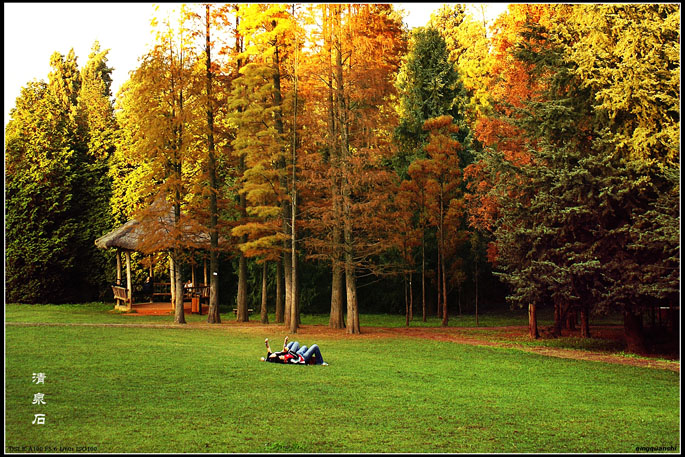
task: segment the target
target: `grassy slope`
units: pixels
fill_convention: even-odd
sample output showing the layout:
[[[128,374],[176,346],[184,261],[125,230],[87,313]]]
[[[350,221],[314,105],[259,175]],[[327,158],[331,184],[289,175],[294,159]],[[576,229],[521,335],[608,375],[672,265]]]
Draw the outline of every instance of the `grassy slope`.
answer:
[[[555,359],[516,351],[420,340],[343,338],[318,340],[329,367],[293,367],[259,363],[265,337],[280,341],[283,329],[275,326],[266,336],[248,328],[174,329],[71,327],[6,327],[6,446],[97,446],[98,452],[633,452],[637,446],[679,446],[679,375],[673,372],[591,362]],[[32,372],[46,372],[46,386],[31,384]],[[39,315],[52,308],[32,308],[36,322],[58,319]],[[46,413],[46,425],[30,425],[34,412]],[[35,392],[45,393],[46,406],[30,404]],[[18,317],[11,306],[6,309],[8,321]],[[131,316],[106,316],[128,321]]]

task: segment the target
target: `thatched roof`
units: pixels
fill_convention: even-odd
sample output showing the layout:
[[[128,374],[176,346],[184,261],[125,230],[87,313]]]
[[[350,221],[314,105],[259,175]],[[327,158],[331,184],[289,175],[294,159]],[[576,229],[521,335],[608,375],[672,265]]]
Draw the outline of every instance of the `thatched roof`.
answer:
[[[194,227],[188,222],[184,223],[182,230],[177,230],[174,224],[174,215],[173,206],[163,198],[157,198],[154,203],[137,218],[132,219],[121,226],[95,240],[95,245],[100,249],[117,248],[141,252],[146,254],[171,249],[174,245],[174,241],[185,247],[204,248],[209,248],[210,236],[199,227]],[[226,242],[220,238],[219,242]]]

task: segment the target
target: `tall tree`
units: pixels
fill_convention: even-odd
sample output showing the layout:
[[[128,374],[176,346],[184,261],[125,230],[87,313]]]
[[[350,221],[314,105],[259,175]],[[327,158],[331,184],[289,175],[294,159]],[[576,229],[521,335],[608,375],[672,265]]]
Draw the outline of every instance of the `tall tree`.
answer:
[[[195,32],[195,36],[202,39],[204,47],[204,62],[198,61],[200,64],[204,63],[204,86],[201,90],[204,100],[204,107],[206,118],[205,132],[207,153],[205,170],[207,182],[207,191],[209,203],[208,228],[210,242],[209,251],[210,259],[209,266],[210,272],[209,279],[210,283],[209,308],[207,319],[207,323],[220,323],[219,306],[219,263],[218,259],[219,243],[219,195],[218,170],[216,144],[216,138],[217,130],[215,126],[217,116],[219,113],[216,82],[219,66],[216,61],[216,47],[215,43],[216,39],[212,32],[221,27],[227,20],[227,7],[216,7],[210,4],[204,4],[199,12],[188,11],[189,16],[199,21],[201,25]]]
[[[293,331],[297,330],[290,325],[292,312],[298,313],[292,274],[292,256],[289,248],[291,244],[292,209],[288,192],[290,177],[288,165],[292,144],[288,139],[286,130],[289,125],[283,114],[288,111],[284,83],[287,75],[286,62],[292,58],[296,23],[286,5],[254,5],[242,5],[239,10],[241,21],[240,29],[246,44],[244,55],[249,61],[234,82],[233,104],[240,108],[236,113],[236,121],[240,126],[234,143],[237,153],[245,155],[246,167],[243,177],[243,192],[251,205],[248,212],[271,226],[268,231],[264,225],[258,227],[269,239],[262,237],[262,241],[270,243],[275,249],[278,243],[283,245],[286,288],[285,322]],[[255,225],[244,225],[233,230],[244,233]]]
[[[449,55],[444,39],[435,28],[416,28],[412,34],[409,51],[397,76],[396,85],[398,92],[397,110],[399,117],[399,124],[395,132],[399,147],[399,152],[395,159],[395,168],[400,175],[404,176],[409,165],[414,159],[427,157],[424,148],[429,134],[423,130],[424,123],[429,119],[449,114],[459,126],[463,121],[466,96],[460,77],[453,63],[449,61]],[[468,130],[464,128],[459,139],[464,144]]]
[[[674,182],[656,170],[669,168],[670,142],[655,141],[662,146],[646,155],[638,142],[626,147],[625,124],[635,124],[639,117],[626,113],[620,116],[607,115],[614,107],[607,103],[606,90],[596,77],[588,78],[587,54],[577,52],[592,46],[599,38],[587,29],[587,16],[605,16],[604,9],[559,6],[549,9],[547,18],[553,15],[564,19],[543,24],[529,15],[520,28],[520,40],[511,54],[528,79],[541,82],[526,101],[510,109],[508,119],[527,139],[529,160],[516,163],[508,159],[506,149],[501,155],[490,154],[492,171],[518,184],[516,191],[498,184],[497,198],[502,205],[496,228],[498,261],[505,271],[504,277],[513,287],[513,300],[532,305],[553,301],[559,328],[565,312],[574,307],[580,310],[583,336],[589,336],[588,317],[590,311],[603,312],[614,308],[624,312],[628,350],[644,350],[641,313],[655,302],[672,300],[675,240],[666,236],[653,244],[634,241],[648,239],[640,231],[646,227],[662,233],[673,233],[668,226],[676,224],[672,213],[661,211],[660,197],[672,195]],[[668,14],[652,14],[658,10],[624,7],[612,11],[609,16],[618,23],[627,20],[643,33],[660,28],[652,26],[661,20],[661,32],[668,30]],[[647,85],[638,98],[646,107],[655,100],[672,99],[654,96],[653,86]],[[644,130],[646,144],[664,137],[662,131]],[[661,279],[645,287],[647,281],[656,279],[649,272],[657,263],[662,272]],[[655,67],[671,69],[674,65],[667,52],[659,55],[664,61]],[[599,61],[592,60],[596,74],[614,74]],[[662,126],[672,121],[669,110],[658,110]],[[672,49],[676,34],[665,32],[666,49]],[[611,26],[599,29],[608,36],[620,28]],[[652,55],[646,49],[652,44],[641,44],[639,55]],[[669,90],[657,89],[667,95]]]
[[[84,245],[90,248],[79,251],[83,254],[78,262],[83,268],[84,277],[95,279],[89,286],[96,290],[106,290],[109,281],[105,274],[107,270],[107,255],[95,247],[93,241],[111,228],[112,224],[109,202],[111,195],[111,180],[108,175],[109,161],[115,149],[115,137],[117,129],[111,96],[112,70],[107,61],[108,50],[102,50],[97,40],[93,46],[87,62],[81,71],[81,84],[77,100],[78,120],[80,135],[80,140],[84,142],[85,150],[81,167],[83,175],[80,199],[83,213],[80,231]]]
[[[533,77],[527,64],[515,58],[512,50],[525,39],[520,33],[527,22],[536,22],[540,24],[550,24],[553,20],[555,10],[548,5],[510,5],[507,12],[495,21],[490,56],[488,60],[491,74],[500,76],[485,79],[485,96],[478,104],[480,108],[475,123],[475,135],[485,148],[477,161],[465,167],[464,172],[467,182],[466,204],[468,209],[468,220],[471,227],[485,234],[514,227],[524,227],[522,219],[514,214],[510,208],[504,209],[503,200],[513,201],[518,198],[524,206],[530,197],[525,192],[527,184],[525,175],[516,171],[533,163],[531,151],[535,146],[516,119],[522,115],[522,109],[534,94],[544,89],[545,80]],[[494,257],[495,253],[507,257],[508,262],[521,261],[520,266],[525,272],[528,264],[522,256],[526,250],[502,245],[513,241],[500,234],[496,236],[496,244],[490,244],[488,258],[492,264],[506,269],[506,262]],[[512,302],[529,308],[531,337],[538,338],[535,302],[525,303],[525,299],[518,300],[519,295],[513,295]],[[513,219],[504,224],[500,216],[508,216]],[[532,299],[533,295],[524,295]]]
[[[84,69],[79,71],[73,49],[65,56],[58,53],[52,54],[49,82],[30,83],[23,91],[11,113],[11,119],[6,128],[7,210],[7,279],[9,287],[8,300],[24,302],[48,302],[81,301],[101,298],[106,282],[106,256],[94,248],[93,241],[110,227],[107,208],[110,185],[106,172],[107,162],[113,151],[112,137],[116,128],[113,118],[109,89],[111,68],[107,66],[106,51],[100,51],[97,42]]]
[[[679,140],[680,34],[679,30],[680,8],[675,5],[593,5],[592,9],[578,4],[567,25],[553,28],[550,34],[564,49],[572,70],[582,88],[590,91],[596,131],[594,146],[608,171],[600,184],[601,215],[605,215],[597,249],[608,283],[605,293],[596,310],[618,309],[624,313],[624,326],[629,350],[640,352],[647,349],[642,327],[642,315],[655,303],[671,307],[674,303],[675,271],[680,267],[673,255],[680,245],[673,236],[658,236],[650,243],[652,233],[673,234],[678,222],[673,212],[662,205],[680,189],[673,177],[679,173]],[[591,20],[596,21],[596,29],[589,26]],[[661,271],[660,275],[652,275],[655,270]]]
[[[327,138],[312,137],[306,146],[308,153],[303,173],[309,173],[310,192],[327,197],[327,201],[310,202],[307,210],[308,228],[324,236],[309,245],[315,256],[325,256],[331,263],[334,271],[332,303],[344,294],[336,294],[337,282],[336,268],[339,264],[345,275],[344,295],[347,306],[347,333],[359,333],[359,316],[357,294],[357,274],[365,270],[377,273],[378,267],[373,257],[390,246],[388,237],[379,238],[382,217],[388,210],[382,208],[386,201],[381,194],[393,178],[383,168],[381,160],[391,152],[387,127],[394,124],[393,114],[389,109],[389,98],[394,92],[392,77],[399,66],[398,50],[403,48],[400,20],[390,5],[325,5],[319,10],[325,17],[321,46],[314,47],[318,57],[305,73],[319,81],[326,90],[307,96],[308,114],[313,122],[323,125],[327,133],[333,132],[334,136]],[[338,315],[332,306],[332,324]]]
[[[453,225],[459,220],[462,212],[460,163],[458,153],[462,146],[454,137],[459,131],[459,127],[454,124],[452,116],[447,115],[427,120],[424,124],[424,129],[429,132],[429,138],[425,148],[429,157],[427,165],[428,171],[428,187],[431,191],[428,201],[429,217],[429,222],[436,227],[438,235],[438,298],[439,308],[442,312],[442,325],[447,327],[448,321],[447,292],[447,263],[445,259],[446,245],[446,238],[457,231],[458,226]]]
[[[122,105],[122,116],[127,118],[125,126],[129,131],[131,149],[127,153],[133,157],[138,156],[136,160],[145,163],[145,174],[139,194],[145,197],[141,214],[157,209],[152,203],[161,195],[173,207],[173,225],[165,228],[165,235],[170,241],[171,260],[174,267],[172,280],[175,302],[174,323],[185,323],[183,304],[183,287],[181,274],[184,250],[189,246],[189,234],[203,229],[181,208],[186,205],[188,185],[198,178],[198,169],[189,165],[195,160],[187,131],[197,99],[191,90],[191,65],[195,60],[187,27],[188,16],[182,7],[176,23],[169,17],[163,19],[153,47],[143,56],[140,66],[133,74],[123,94]]]

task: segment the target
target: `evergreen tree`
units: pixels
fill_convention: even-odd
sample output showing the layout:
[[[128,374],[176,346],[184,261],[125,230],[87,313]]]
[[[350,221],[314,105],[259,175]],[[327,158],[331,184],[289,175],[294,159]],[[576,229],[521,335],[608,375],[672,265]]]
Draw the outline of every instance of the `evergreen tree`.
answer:
[[[435,28],[418,28],[413,31],[410,43],[410,48],[397,76],[396,83],[398,94],[398,104],[399,124],[395,133],[399,148],[399,154],[393,159],[396,171],[404,177],[410,163],[417,157],[423,158],[427,155],[423,149],[429,135],[423,129],[423,124],[429,119],[449,114],[460,128],[456,139],[464,146],[460,154],[462,165],[471,162],[467,156],[470,146],[467,140],[469,130],[463,126],[464,113],[468,97],[455,66],[449,59],[449,53],[443,38]]]
[[[79,202],[82,206],[81,228],[80,232],[84,247],[79,263],[84,278],[89,278],[87,286],[92,290],[99,290],[102,294],[107,288],[108,278],[106,274],[109,254],[95,247],[93,241],[111,229],[112,225],[110,206],[112,184],[108,171],[110,161],[115,149],[115,136],[117,128],[111,96],[111,69],[107,64],[108,50],[101,50],[99,43],[95,42],[88,60],[81,72],[81,86],[77,101],[79,127],[86,147],[81,167],[82,181],[81,197]]]
[[[496,232],[502,275],[512,287],[511,300],[534,305],[550,302],[555,306],[555,333],[559,333],[565,313],[575,308],[581,312],[582,336],[589,336],[588,314],[591,310],[602,314],[614,309],[624,313],[626,337],[629,351],[645,350],[642,334],[642,313],[655,303],[668,303],[674,300],[677,241],[674,235],[677,219],[674,210],[664,205],[676,191],[675,181],[659,169],[668,169],[668,154],[658,150],[647,161],[638,149],[617,145],[615,131],[622,132],[625,126],[604,115],[605,106],[597,104],[594,83],[584,84],[580,63],[573,59],[571,50],[582,46],[584,38],[570,21],[559,21],[566,25],[545,27],[528,22],[521,36],[525,38],[513,53],[516,59],[528,65],[531,77],[544,81],[543,88],[522,106],[512,111],[512,121],[528,136],[532,154],[530,163],[515,167],[496,154],[490,154],[490,167],[518,184],[516,191],[499,188],[501,208]],[[571,19],[579,10],[559,6],[559,13]],[[625,116],[625,122],[634,122],[630,116]]]
[[[20,302],[51,302],[82,301],[102,298],[106,263],[103,254],[95,249],[93,242],[110,225],[107,208],[109,184],[106,174],[107,160],[112,151],[112,136],[115,128],[109,96],[109,70],[106,66],[106,52],[100,52],[97,44],[81,76],[73,50],[66,55],[52,54],[49,82],[32,82],[25,87],[17,101],[6,130],[7,274],[8,300]]]
[[[73,274],[75,257],[73,249],[77,225],[73,218],[73,201],[72,184],[75,177],[75,153],[69,139],[74,130],[69,128],[68,113],[59,110],[50,94],[47,83],[42,82],[30,82],[22,91],[11,113],[11,119],[6,128],[6,257],[6,301],[11,302],[33,303],[64,302],[75,299],[69,282],[77,279]]]

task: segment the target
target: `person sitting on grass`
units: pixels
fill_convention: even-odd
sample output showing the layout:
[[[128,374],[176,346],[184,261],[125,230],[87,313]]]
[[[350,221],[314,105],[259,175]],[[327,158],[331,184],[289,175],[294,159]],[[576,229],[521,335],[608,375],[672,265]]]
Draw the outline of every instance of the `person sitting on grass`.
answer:
[[[279,352],[272,352],[268,339],[264,339],[267,350],[267,356],[259,358],[262,361],[275,363],[292,364],[312,364],[329,365],[323,359],[318,345],[314,344],[310,347],[304,346],[300,347],[299,342],[292,342],[288,343],[288,336],[286,336],[283,345],[283,351]]]

